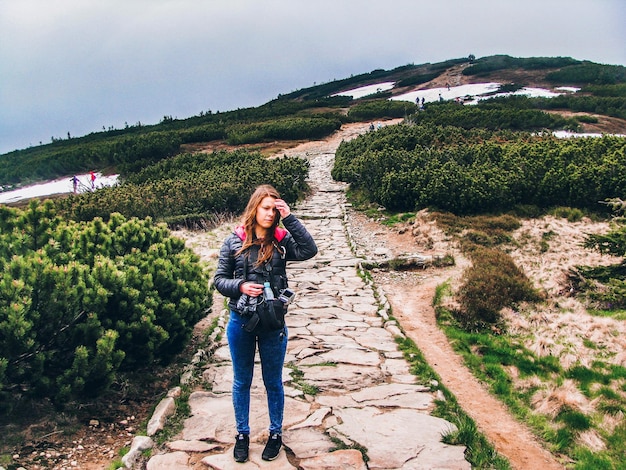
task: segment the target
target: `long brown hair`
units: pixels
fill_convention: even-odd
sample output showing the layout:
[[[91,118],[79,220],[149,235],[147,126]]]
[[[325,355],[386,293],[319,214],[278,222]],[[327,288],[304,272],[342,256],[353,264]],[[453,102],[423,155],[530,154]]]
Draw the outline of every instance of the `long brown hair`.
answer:
[[[237,256],[253,245],[260,245],[257,261],[255,265],[260,265],[271,259],[273,254],[276,242],[275,235],[275,229],[278,225],[280,221],[280,214],[276,209],[273,225],[268,229],[265,237],[261,239],[256,238],[255,232],[256,222],[256,215],[257,209],[265,197],[280,198],[278,191],[272,185],[259,185],[250,197],[250,198],[242,216],[241,221],[246,237],[242,244],[242,248],[237,253]]]

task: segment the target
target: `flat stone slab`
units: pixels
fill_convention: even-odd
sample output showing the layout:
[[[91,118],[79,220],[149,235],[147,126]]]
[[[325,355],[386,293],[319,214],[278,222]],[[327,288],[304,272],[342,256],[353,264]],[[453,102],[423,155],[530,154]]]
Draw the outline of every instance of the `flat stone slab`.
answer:
[[[168,448],[173,451],[179,451],[191,453],[202,453],[211,451],[217,449],[223,448],[223,445],[215,443],[211,444],[204,441],[194,440],[177,440],[172,442],[166,443]]]
[[[384,381],[384,376],[382,372],[378,367],[366,366],[357,366],[349,364],[343,364],[339,367],[335,366],[322,366],[302,367],[305,382],[313,384],[322,390],[331,391],[335,390],[352,391],[357,390],[380,383]]]
[[[369,366],[379,366],[381,359],[378,353],[355,347],[342,347],[342,348],[332,350],[308,357],[300,361],[300,364],[304,366],[328,363],[336,363]]]
[[[442,435],[456,429],[454,425],[442,419],[412,410],[400,408],[385,412],[373,407],[349,408],[334,410],[339,419],[339,424],[334,427],[338,432],[347,437],[352,441],[368,449],[367,454],[369,458],[368,465],[369,469],[401,469],[409,461],[416,458],[427,446],[437,455],[441,455],[448,448],[454,446],[448,446],[440,442]]]
[[[304,470],[318,470],[322,469],[327,470],[368,470],[360,451],[352,449],[348,450],[341,450],[311,458],[304,459],[300,461],[300,467]],[[425,468],[435,468],[433,467],[422,467]]]
[[[329,453],[335,446],[331,439],[321,430],[311,427],[291,429],[284,432],[284,443],[294,454],[299,459],[308,458]]]
[[[169,453],[156,455],[151,457],[146,466],[147,470],[187,470],[190,457],[186,452],[173,452]]]
[[[374,350],[387,352],[390,351],[397,351],[397,345],[395,342],[394,337],[390,332],[383,328],[370,328],[365,331],[352,334],[348,332],[347,335],[353,337],[355,342],[357,342],[360,346]]]

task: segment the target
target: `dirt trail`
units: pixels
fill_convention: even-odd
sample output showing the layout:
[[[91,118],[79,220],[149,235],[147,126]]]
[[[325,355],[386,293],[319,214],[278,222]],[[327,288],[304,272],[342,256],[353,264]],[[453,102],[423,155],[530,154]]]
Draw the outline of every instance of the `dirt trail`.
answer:
[[[433,276],[422,284],[413,277],[412,282],[406,282],[402,289],[399,283],[381,285],[393,309],[394,315],[401,324],[405,332],[417,345],[430,365],[442,379],[444,385],[454,394],[462,408],[471,416],[499,453],[508,458],[514,469],[548,469],[561,470],[565,467],[560,465],[549,452],[544,449],[526,427],[515,420],[501,403],[490,395],[483,385],[467,370],[459,356],[455,354],[443,333],[437,326],[434,309],[431,304],[437,286],[447,280],[447,276]]]

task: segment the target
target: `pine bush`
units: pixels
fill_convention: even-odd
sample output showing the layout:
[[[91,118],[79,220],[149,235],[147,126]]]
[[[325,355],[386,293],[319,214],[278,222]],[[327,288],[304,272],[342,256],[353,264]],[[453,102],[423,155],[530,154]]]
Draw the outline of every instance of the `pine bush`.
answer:
[[[184,241],[171,236],[165,225],[156,225],[149,219],[127,219],[119,214],[112,214],[107,222],[97,218],[88,222],[68,222],[58,218],[51,202],[33,202],[24,210],[4,207],[0,209],[0,252],[4,255],[0,261],[0,395],[21,394],[49,397],[59,404],[72,397],[96,396],[106,390],[120,371],[128,371],[158,363],[165,363],[181,350],[190,337],[194,326],[206,313],[209,306],[208,277],[196,255],[184,247]]]
[[[536,301],[540,299],[540,295],[533,287],[530,281],[516,265],[510,256],[497,249],[477,246],[469,252],[473,265],[464,272],[462,285],[458,293],[459,303],[461,308],[458,316],[462,324],[467,328],[484,328],[500,323],[500,311],[505,307],[512,307],[523,301]]]

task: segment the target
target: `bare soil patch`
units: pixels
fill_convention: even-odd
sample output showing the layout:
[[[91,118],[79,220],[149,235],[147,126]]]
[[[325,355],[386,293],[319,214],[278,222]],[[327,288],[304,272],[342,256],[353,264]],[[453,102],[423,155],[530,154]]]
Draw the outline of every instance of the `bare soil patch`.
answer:
[[[575,112],[567,110],[546,110],[546,112],[558,114],[566,118],[569,118],[579,116],[589,116],[594,117],[599,121],[595,123],[589,123],[581,122],[580,124],[583,133],[615,134],[626,134],[626,120],[614,117],[583,112]]]

